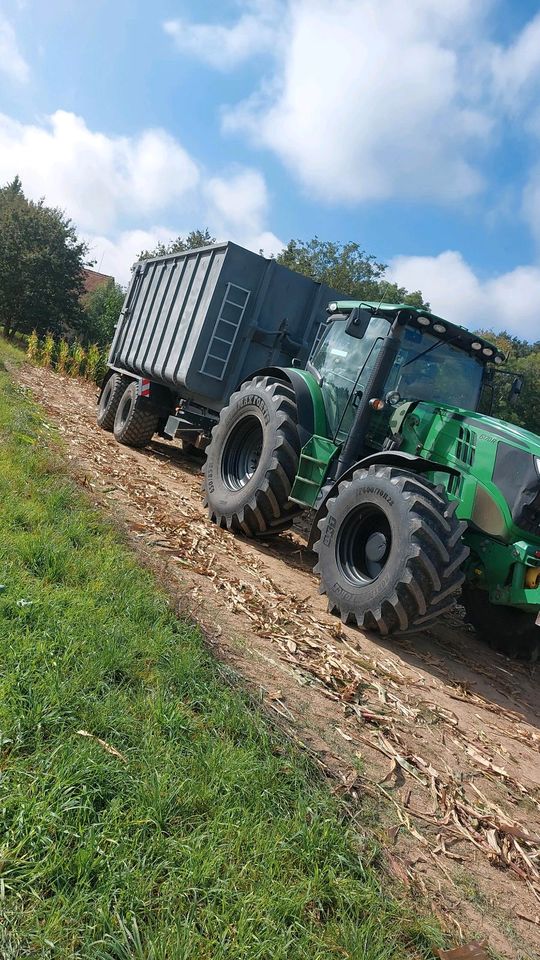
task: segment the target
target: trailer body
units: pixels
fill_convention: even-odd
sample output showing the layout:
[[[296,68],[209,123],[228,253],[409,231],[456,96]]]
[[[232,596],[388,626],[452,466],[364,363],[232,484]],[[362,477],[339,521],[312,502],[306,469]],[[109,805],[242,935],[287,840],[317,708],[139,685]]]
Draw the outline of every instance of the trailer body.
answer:
[[[109,368],[161,385],[179,398],[218,413],[239,383],[256,370],[271,365],[290,365],[295,357],[303,366],[326,318],[326,305],[340,296],[338,292],[233,243],[229,242],[136,263],[109,355]]]

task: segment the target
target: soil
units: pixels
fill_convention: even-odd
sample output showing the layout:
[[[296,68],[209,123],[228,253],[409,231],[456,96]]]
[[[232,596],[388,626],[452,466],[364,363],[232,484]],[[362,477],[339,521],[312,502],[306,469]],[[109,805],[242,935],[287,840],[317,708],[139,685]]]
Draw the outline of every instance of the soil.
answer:
[[[507,958],[540,956],[540,667],[515,663],[485,648],[465,621],[459,606],[427,632],[387,639],[347,627],[329,614],[312,570],[314,559],[306,545],[305,524],[268,542],[243,539],[213,526],[206,517],[201,494],[201,459],[182,451],[180,444],[155,440],[142,452],[118,445],[111,434],[96,428],[96,386],[26,365],[14,373],[22,386],[33,394],[63,438],[68,467],[89,494],[125,531],[140,558],[158,574],[179,612],[195,617],[219,658],[240,675],[289,736],[309,752],[331,780],[331,788],[345,797],[353,814],[379,837],[390,873],[439,916],[457,944],[476,937]]]

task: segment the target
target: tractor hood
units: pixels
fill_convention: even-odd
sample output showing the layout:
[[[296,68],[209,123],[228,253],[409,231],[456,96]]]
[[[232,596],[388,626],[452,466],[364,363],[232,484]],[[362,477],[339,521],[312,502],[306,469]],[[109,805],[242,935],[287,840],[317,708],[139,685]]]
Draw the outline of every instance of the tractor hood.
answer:
[[[443,404],[422,401],[410,405],[403,421],[404,448],[455,467],[464,478],[466,488],[474,492],[475,507],[471,504],[471,517],[478,527],[503,539],[512,539],[526,532],[537,543],[540,539],[540,437],[524,429],[493,417]],[[498,501],[500,516],[506,515],[506,523],[498,528],[494,523],[489,527],[478,519],[481,495],[476,492],[480,487],[490,499]],[[483,503],[484,509],[488,501],[485,496]]]
[[[443,404],[437,402],[436,407],[446,411],[457,420],[463,420],[470,427],[483,433],[489,433],[529,452],[534,456],[540,457],[540,436],[518,426],[502,420],[482,414]],[[434,405],[429,404],[433,410]]]

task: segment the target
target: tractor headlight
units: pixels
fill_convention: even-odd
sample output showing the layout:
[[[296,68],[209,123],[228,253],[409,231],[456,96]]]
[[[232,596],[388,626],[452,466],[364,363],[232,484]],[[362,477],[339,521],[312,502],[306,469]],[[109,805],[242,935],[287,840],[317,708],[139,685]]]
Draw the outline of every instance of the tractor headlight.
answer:
[[[337,302],[330,302],[327,307],[327,311],[328,313],[332,313],[337,311]]]

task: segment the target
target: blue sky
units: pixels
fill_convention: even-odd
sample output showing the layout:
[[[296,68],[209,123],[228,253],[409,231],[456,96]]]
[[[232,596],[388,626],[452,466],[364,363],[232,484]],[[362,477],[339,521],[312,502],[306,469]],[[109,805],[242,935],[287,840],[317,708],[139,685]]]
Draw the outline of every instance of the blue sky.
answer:
[[[126,283],[132,261],[140,249],[200,225],[270,255],[291,237],[355,240],[389,265],[389,275],[412,290],[420,287],[436,311],[469,326],[504,327],[531,340],[540,338],[540,17],[538,3],[495,0],[267,0],[157,0],[151,5],[133,0],[0,0],[0,182],[20,172],[26,192],[64,207],[91,245],[98,267]]]

